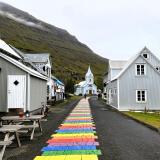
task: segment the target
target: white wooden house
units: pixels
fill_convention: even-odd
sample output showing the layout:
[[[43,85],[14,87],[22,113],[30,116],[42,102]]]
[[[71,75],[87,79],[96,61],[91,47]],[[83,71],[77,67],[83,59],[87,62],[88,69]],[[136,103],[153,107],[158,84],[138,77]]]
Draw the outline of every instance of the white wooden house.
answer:
[[[36,110],[42,107],[41,104],[46,104],[47,99],[46,96],[46,90],[47,77],[41,74],[35,70],[30,66],[30,67],[25,65],[23,61],[23,58],[9,45],[4,42],[4,41],[0,40],[0,112],[7,112],[11,109],[16,109],[20,108],[24,110],[25,111],[27,110],[32,111]]]
[[[38,72],[48,77],[47,86],[47,99],[49,100],[53,98],[54,96],[54,83],[51,77],[52,76],[51,73],[52,65],[50,57],[50,54],[48,53],[34,53],[30,54],[26,53],[28,54],[23,54],[24,60],[25,62],[29,62],[30,63],[36,68]]]
[[[21,51],[17,49],[12,46],[11,47],[23,58],[23,62],[27,65],[31,66],[35,69],[40,73],[46,76],[47,76],[48,80],[47,81],[47,100],[51,101],[53,100],[57,101],[62,100],[64,99],[65,89],[65,85],[57,78],[51,74],[52,67],[51,58],[49,53],[29,53],[31,54],[25,53],[25,54]]]
[[[33,54],[33,53],[31,54],[25,54],[24,56],[25,62],[30,62],[36,67],[37,71],[44,75],[46,75],[48,77],[47,86],[47,99],[50,100],[55,99],[55,101],[63,100],[64,98],[65,87],[63,83],[61,81],[51,74],[52,65],[50,57],[50,54],[46,53],[39,53]]]
[[[125,111],[132,110],[144,110],[145,108],[151,110],[160,110],[160,61],[150,50],[145,47],[146,48],[143,48],[141,52],[140,52],[134,56],[128,61],[109,61],[109,69],[107,73],[105,74],[103,82],[104,82],[104,93],[107,103],[108,104],[119,110]]]

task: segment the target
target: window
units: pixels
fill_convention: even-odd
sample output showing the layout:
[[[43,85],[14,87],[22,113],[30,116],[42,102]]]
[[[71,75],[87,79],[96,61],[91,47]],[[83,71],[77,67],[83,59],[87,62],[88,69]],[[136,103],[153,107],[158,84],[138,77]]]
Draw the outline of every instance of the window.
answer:
[[[49,96],[50,89],[49,85],[47,85],[47,93]]]
[[[117,94],[117,89],[115,89],[114,92],[114,94]]]
[[[157,71],[160,71],[160,67],[158,66],[156,67],[155,67]]]
[[[147,59],[148,58],[148,54],[144,53],[146,54],[143,54],[143,57]]]
[[[145,75],[146,73],[146,68],[145,64],[136,64],[136,75],[141,76],[141,75]]]
[[[143,102],[146,102],[147,100],[147,91],[145,90],[137,90],[136,93],[136,102],[141,102],[139,103]]]

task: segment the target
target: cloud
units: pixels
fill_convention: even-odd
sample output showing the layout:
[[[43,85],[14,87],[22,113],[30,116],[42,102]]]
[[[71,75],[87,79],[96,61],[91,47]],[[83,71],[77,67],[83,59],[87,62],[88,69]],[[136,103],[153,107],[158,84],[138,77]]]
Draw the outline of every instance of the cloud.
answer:
[[[19,0],[5,0],[6,3],[13,5],[18,8],[28,12],[37,18],[39,18],[58,27],[63,28],[67,30],[72,34],[76,36],[81,42],[86,43],[90,47],[97,53],[105,57],[113,59],[127,59],[130,57],[146,45],[155,53],[160,57],[160,30],[159,32],[160,24],[160,10],[159,8],[160,4],[160,0],[93,0],[44,0],[46,1],[38,0],[29,0],[25,1]]]
[[[34,22],[27,21],[24,19],[20,17],[18,17],[15,15],[8,12],[0,11],[0,14],[9,18],[23,24],[29,26],[41,29],[45,30],[44,29],[44,27],[42,25],[33,23]]]

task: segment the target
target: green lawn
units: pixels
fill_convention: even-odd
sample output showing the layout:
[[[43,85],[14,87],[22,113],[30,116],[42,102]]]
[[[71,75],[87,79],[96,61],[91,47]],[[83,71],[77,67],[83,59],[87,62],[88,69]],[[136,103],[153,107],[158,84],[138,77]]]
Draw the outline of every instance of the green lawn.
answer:
[[[156,113],[143,113],[139,112],[141,113],[137,112],[123,112],[123,113],[132,117],[146,123],[151,125],[157,128],[160,128],[160,115]]]

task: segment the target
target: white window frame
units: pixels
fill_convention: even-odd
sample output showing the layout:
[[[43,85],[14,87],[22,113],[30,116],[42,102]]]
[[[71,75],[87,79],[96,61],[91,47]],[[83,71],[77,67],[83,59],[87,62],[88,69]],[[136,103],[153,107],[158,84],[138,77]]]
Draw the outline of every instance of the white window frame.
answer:
[[[144,89],[140,90],[136,90],[136,102],[139,103],[146,103],[147,101],[147,90],[143,90]],[[145,92],[145,101],[142,101],[142,90],[143,91]],[[141,100],[139,102],[138,99],[138,91],[140,91],[141,93],[141,97],[140,98]]]
[[[135,64],[135,72],[136,76],[145,76],[146,74],[146,64],[142,63],[138,63],[140,64]],[[137,66],[140,65],[140,74],[137,74]],[[142,74],[141,67],[143,64],[144,66],[144,74]]]

